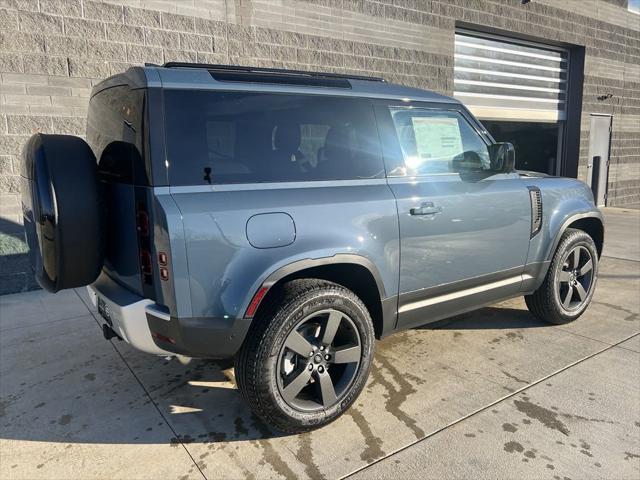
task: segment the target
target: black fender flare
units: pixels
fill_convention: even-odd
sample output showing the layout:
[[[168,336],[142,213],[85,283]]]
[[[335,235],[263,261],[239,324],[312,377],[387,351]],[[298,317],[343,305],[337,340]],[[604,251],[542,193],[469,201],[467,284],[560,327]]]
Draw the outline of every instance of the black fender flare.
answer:
[[[260,288],[270,288],[284,277],[310,268],[330,265],[345,264],[352,264],[361,266],[365,268],[372,274],[377,286],[381,301],[386,298],[386,293],[382,278],[377,268],[373,262],[364,256],[353,254],[337,254],[329,257],[312,258],[295,261],[279,268],[270,274],[262,283]]]
[[[597,219],[600,223],[602,227],[604,236],[604,221],[602,213],[598,210],[579,213],[571,215],[562,223],[556,235],[549,251],[546,256],[546,260],[549,261],[551,260],[557,248],[561,238],[564,233],[569,226],[576,221],[587,218],[593,218]]]
[[[355,254],[336,254],[332,256],[298,260],[280,267],[267,276],[254,293],[249,305],[256,301],[255,310],[262,299],[273,286],[285,277],[310,268],[332,265],[356,265],[365,268],[372,276],[376,284],[381,306],[381,317],[378,324],[374,318],[374,325],[378,338],[383,338],[396,329],[397,320],[397,295],[387,296],[382,277],[374,262],[363,256]],[[246,319],[252,317],[245,314]],[[249,309],[248,305],[245,313]]]

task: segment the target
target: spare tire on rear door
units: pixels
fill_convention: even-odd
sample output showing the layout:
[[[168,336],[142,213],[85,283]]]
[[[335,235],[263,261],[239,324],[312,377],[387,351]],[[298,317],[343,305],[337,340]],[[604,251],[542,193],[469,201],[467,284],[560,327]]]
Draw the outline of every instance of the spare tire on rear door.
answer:
[[[76,136],[35,134],[28,141],[23,152],[22,177],[22,200],[25,226],[30,253],[31,264],[38,282],[43,288],[51,292],[90,284],[97,278],[102,268],[104,256],[104,240],[96,159],[86,142]]]

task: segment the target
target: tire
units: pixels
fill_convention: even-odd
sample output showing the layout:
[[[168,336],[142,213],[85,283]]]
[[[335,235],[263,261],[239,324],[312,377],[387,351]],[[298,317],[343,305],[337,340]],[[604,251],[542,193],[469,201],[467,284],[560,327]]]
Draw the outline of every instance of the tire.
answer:
[[[74,136],[35,134],[28,141],[23,152],[22,177],[22,198],[25,228],[29,247],[31,264],[38,282],[44,289],[54,293],[60,290],[88,285],[96,279],[102,269],[104,256],[103,229],[96,159],[88,145],[80,138]]]
[[[367,380],[373,356],[375,338],[372,322],[367,308],[353,292],[335,283],[316,279],[301,279],[288,282],[278,291],[273,293],[259,312],[235,361],[235,370],[237,385],[252,411],[268,425],[284,432],[299,433],[326,425],[344,413],[360,394]],[[306,349],[312,346],[313,355],[307,355]],[[335,331],[329,326],[338,324]],[[359,352],[354,346],[359,341]],[[333,390],[327,387],[330,380]],[[332,337],[333,342],[324,342]],[[324,350],[319,350],[326,345],[330,345]]]
[[[583,230],[567,229],[562,236],[543,283],[533,294],[525,296],[525,302],[530,312],[537,318],[553,324],[564,324],[574,321],[582,315],[588,306],[594,294],[597,279],[598,267],[598,253],[593,239]]]

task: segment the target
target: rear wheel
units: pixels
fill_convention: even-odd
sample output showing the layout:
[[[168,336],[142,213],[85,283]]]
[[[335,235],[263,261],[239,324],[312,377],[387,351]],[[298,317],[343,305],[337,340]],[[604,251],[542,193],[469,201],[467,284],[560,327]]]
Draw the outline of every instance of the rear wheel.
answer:
[[[598,255],[594,241],[586,232],[574,229],[567,229],[561,239],[543,283],[532,295],[524,296],[528,308],[537,318],[556,324],[562,324],[570,322],[578,318],[587,308],[592,298],[597,278],[598,266]]]
[[[236,376],[239,388],[252,410],[267,423],[283,431],[295,433],[317,428],[334,420],[344,412],[360,394],[366,381],[373,355],[374,335],[371,319],[365,306],[354,293],[332,282],[313,279],[293,280],[284,285],[282,292],[276,295],[256,319],[236,360]]]

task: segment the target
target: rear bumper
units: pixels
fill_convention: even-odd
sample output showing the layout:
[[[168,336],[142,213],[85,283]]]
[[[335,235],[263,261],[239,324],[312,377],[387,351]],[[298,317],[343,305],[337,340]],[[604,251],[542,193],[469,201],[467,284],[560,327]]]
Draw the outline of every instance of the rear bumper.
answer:
[[[149,328],[155,334],[153,340],[157,347],[173,353],[191,357],[214,358],[232,358],[240,348],[249,328],[251,320],[247,319],[209,317],[191,318],[179,318],[166,316],[162,318],[147,310],[147,317]]]
[[[155,305],[151,300],[140,297],[110,279],[106,274],[102,273],[94,284],[87,287],[91,302],[99,309],[102,319],[124,340],[139,350],[158,355],[166,355],[171,353],[158,347],[153,341],[146,318],[147,310],[153,310]],[[97,305],[99,298],[101,305]]]
[[[115,282],[103,273],[96,282],[87,288],[92,302],[97,307],[99,297],[104,305],[101,314],[103,318],[113,329],[120,336],[134,347],[142,351],[158,355],[169,355],[178,354],[190,357],[217,358],[232,358],[240,347],[248,331],[251,321],[247,319],[207,317],[191,318],[179,318],[171,316],[166,311],[151,300],[140,297]]]

